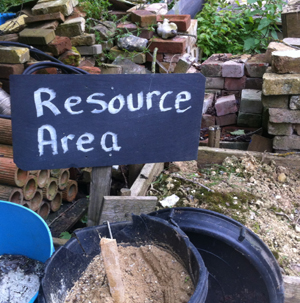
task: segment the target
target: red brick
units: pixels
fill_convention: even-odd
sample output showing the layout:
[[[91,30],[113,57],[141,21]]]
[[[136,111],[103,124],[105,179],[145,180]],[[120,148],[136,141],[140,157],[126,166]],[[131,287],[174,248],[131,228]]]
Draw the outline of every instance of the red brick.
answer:
[[[0,64],[0,72],[1,78],[8,79],[9,79],[9,76],[13,74],[22,74],[24,70],[24,65],[22,64]]]
[[[170,39],[166,40],[159,38],[153,37],[150,41],[148,45],[149,50],[153,52],[154,48],[158,47],[158,53],[171,53],[173,54],[184,53],[186,48],[186,38],[177,37]]]
[[[241,90],[245,88],[246,84],[246,76],[244,76],[240,78],[225,78],[225,83],[224,88],[227,90]]]
[[[151,53],[151,55],[148,53],[146,53],[146,61],[148,62],[152,62],[153,60],[153,53]],[[156,59],[158,60],[156,61],[162,62],[163,60],[163,54],[157,53]]]
[[[224,61],[232,56],[231,54],[213,54],[213,55],[203,62],[201,66],[201,72],[204,76],[209,77],[221,77],[222,75],[222,67],[224,63]]]
[[[215,125],[216,121],[216,117],[211,115],[205,114],[202,115],[201,125],[201,129],[205,128],[209,128],[207,127],[211,126]]]
[[[191,16],[189,15],[157,15],[156,19],[158,23],[159,22],[164,22],[162,21],[166,18],[170,21],[168,22],[172,22],[176,24],[179,32],[186,32],[189,28],[191,24]]]
[[[231,95],[227,96],[220,97],[216,100],[215,107],[217,115],[217,116],[221,116],[226,115],[232,113],[234,113],[238,111],[237,104],[236,100],[235,95]]]
[[[60,12],[55,12],[57,13],[43,14],[44,15],[28,16],[29,17],[25,18],[25,22],[26,24],[38,22],[44,21],[48,21],[57,20],[64,23],[65,19],[64,15]]]
[[[138,24],[141,27],[145,27],[156,24],[156,15],[146,10],[136,10],[132,12],[131,13],[131,21]]]
[[[231,125],[236,124],[237,120],[237,115],[234,113],[225,115],[217,117],[216,118],[216,124],[220,126]]]
[[[46,46],[44,46],[42,47],[44,51],[47,51],[53,53],[54,56],[58,56],[69,50],[71,50],[72,47],[70,38],[66,37],[64,37],[56,36],[54,40]]]
[[[90,73],[91,74],[101,74],[101,69],[97,67],[92,67],[84,66],[79,67],[83,70],[84,70]]]

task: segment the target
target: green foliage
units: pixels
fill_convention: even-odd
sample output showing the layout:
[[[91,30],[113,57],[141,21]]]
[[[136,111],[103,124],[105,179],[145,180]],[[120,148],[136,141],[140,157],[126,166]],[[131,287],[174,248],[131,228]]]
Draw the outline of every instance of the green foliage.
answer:
[[[198,39],[197,44],[202,50],[205,58],[215,53],[230,53],[234,54],[249,53],[259,53],[265,50],[271,40],[278,39],[276,30],[279,30],[276,23],[280,19],[280,15],[284,2],[281,0],[266,0],[264,5],[261,0],[248,0],[246,4],[229,5],[223,0],[208,0],[204,5],[202,10],[196,17],[198,21]]]
[[[13,6],[19,5],[26,2],[31,1],[29,0],[0,0],[0,13],[9,12],[9,8]]]
[[[92,0],[94,1],[79,0],[79,4],[82,8],[86,14],[86,19],[91,18],[99,20],[107,20],[108,16],[108,9],[111,5],[111,3],[107,0]]]
[[[59,237],[62,239],[70,239],[71,238],[71,234],[69,232],[65,231],[66,232],[62,232]]]

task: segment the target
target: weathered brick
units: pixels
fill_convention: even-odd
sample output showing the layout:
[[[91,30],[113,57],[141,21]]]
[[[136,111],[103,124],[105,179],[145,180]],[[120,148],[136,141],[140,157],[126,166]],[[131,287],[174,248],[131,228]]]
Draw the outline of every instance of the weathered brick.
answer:
[[[82,55],[97,55],[102,53],[102,45],[100,44],[93,44],[95,45],[85,46],[77,46],[76,48],[78,52]]]
[[[221,96],[224,96],[235,95],[236,99],[239,100],[240,100],[241,96],[241,91],[239,90],[234,91],[226,90],[222,90],[221,92]]]
[[[174,73],[186,73],[191,66],[195,61],[195,57],[194,59],[190,54],[185,53],[180,59],[176,65],[175,70],[174,68]]]
[[[296,38],[290,37],[289,38],[285,38],[284,37],[283,42],[291,45],[294,46],[300,47],[300,38]]]
[[[244,76],[244,63],[238,63],[232,60],[231,60],[224,62],[224,63],[222,67],[222,77],[236,78],[240,78]]]
[[[25,19],[28,17],[24,14],[17,17],[18,18],[11,19],[5,22],[4,24],[0,25],[0,32],[2,32],[5,34],[11,34],[20,32],[26,26],[25,21]]]
[[[221,116],[226,115],[231,113],[235,113],[238,111],[236,97],[235,99],[235,95],[229,95],[231,96],[226,96],[217,98],[215,105],[217,116]]]
[[[170,23],[171,22],[175,23],[177,26],[177,30],[180,32],[186,32],[189,28],[191,24],[191,17],[189,14],[183,15],[176,14],[176,15],[169,14],[167,17]],[[156,17],[156,21],[159,22],[163,22],[164,18],[166,18],[166,16],[164,15],[157,15]]]
[[[146,56],[146,61],[148,62],[152,62],[153,60],[153,54],[150,55],[147,51]],[[164,61],[163,60],[163,56],[165,56],[161,53],[157,53],[156,60],[160,62]]]
[[[221,77],[222,75],[222,67],[224,63],[224,60],[230,59],[229,58],[233,55],[229,54],[214,54],[206,60],[201,64],[201,72],[204,76],[209,77]]]
[[[223,116],[216,117],[216,124],[220,126],[223,126],[236,124],[237,120],[237,116],[236,113],[232,113],[232,114],[223,115]]]
[[[101,66],[101,73],[104,74],[122,74],[122,66],[118,65],[108,64],[103,63]]]
[[[284,74],[288,73],[293,74],[300,74],[300,51],[298,50],[291,50],[289,51],[274,51],[272,54],[272,68],[275,73]]]
[[[140,52],[136,52],[134,56],[131,56],[131,54],[123,50],[121,50],[116,46],[114,46],[114,47],[110,49],[110,55],[112,59],[114,59],[121,55],[122,57],[130,59],[133,62],[137,64],[142,64],[146,62],[146,57],[145,53]]]
[[[140,27],[145,27],[150,26],[156,24],[156,15],[146,10],[136,10],[131,13],[131,20],[133,23],[137,23]]]
[[[246,74],[248,77],[257,78],[262,78],[263,74],[265,73],[267,68],[268,68],[269,64],[267,61],[266,56],[265,54],[256,54],[248,60],[247,61],[245,64],[245,68]]]
[[[174,53],[172,54],[184,53],[186,48],[186,40],[185,38],[177,37],[171,39],[165,40],[160,38],[154,37],[149,42],[148,48],[152,53],[157,46],[158,50],[158,53]]]
[[[216,117],[211,115],[205,114],[202,115],[201,125],[201,129],[205,128],[209,128],[207,127],[212,126],[216,124]]]
[[[87,46],[95,44],[95,36],[96,35],[92,34],[83,33],[82,35],[71,37],[71,42],[72,46]]]
[[[288,123],[275,123],[269,122],[268,125],[268,133],[272,135],[278,135],[282,136],[286,135],[288,136],[293,134],[293,129],[292,124]]]
[[[134,34],[134,35],[148,40],[152,38],[154,34],[154,31],[150,30],[147,28],[137,28],[139,27],[135,24],[131,22],[126,21],[126,22],[119,23],[117,26],[117,28],[120,33],[126,33],[130,32]]]
[[[0,37],[0,41],[4,41],[17,42],[19,38],[18,34],[17,34],[13,33],[15,34],[11,34],[1,35]]]
[[[59,25],[59,27],[55,30],[56,35],[61,36],[72,37],[79,36],[83,34],[85,30],[85,20],[83,17],[79,17],[77,18],[71,19]]]
[[[168,73],[173,73],[176,67],[176,63],[162,62],[161,62],[159,66],[159,73],[167,73],[168,70]],[[164,68],[161,67],[163,66]]]
[[[285,95],[266,96],[262,94],[262,103],[263,107],[268,108],[281,108],[288,109],[289,107],[289,96]]]
[[[263,94],[266,95],[295,95],[300,94],[300,74],[281,74],[269,73],[265,73],[263,77]]]
[[[79,67],[85,66],[88,67],[94,67],[96,62],[96,60],[94,56],[85,56],[87,57],[83,57],[85,58],[80,62]]]
[[[24,70],[24,65],[22,64],[0,64],[0,74],[1,78],[5,79],[9,79],[9,76],[13,74],[22,74]]]
[[[295,95],[290,97],[289,108],[293,110],[299,110],[300,108],[300,95]]]
[[[205,89],[223,89],[224,87],[224,78],[220,77],[206,77]]]
[[[275,123],[299,123],[300,119],[300,111],[285,109],[273,108],[269,108],[269,121]]]
[[[59,22],[55,20],[51,21],[45,22],[42,22],[29,24],[27,28],[36,29],[47,29],[56,30],[59,25]]]
[[[24,63],[28,61],[29,61],[30,57],[29,49],[28,48],[16,47],[10,46],[12,47],[4,47],[0,46],[0,63],[6,63],[13,64]]]
[[[243,89],[245,90],[242,90],[240,107],[240,111],[244,112],[245,113],[256,113],[260,114],[262,111],[261,91],[248,89]]]
[[[60,12],[55,12],[57,13],[43,14],[44,15],[29,16],[25,19],[25,23],[28,24],[37,22],[48,21],[56,20],[60,22],[64,22],[65,20],[65,19],[64,15]]]
[[[282,51],[291,50],[295,50],[295,49],[286,45],[282,43],[276,42],[271,42],[268,46],[268,47],[265,54],[265,58],[267,63],[271,64],[272,62],[272,53],[275,51]]]
[[[273,147],[274,149],[287,150],[296,150],[300,149],[300,136],[296,135],[292,135],[288,136],[275,136],[273,140]]]
[[[106,41],[115,36],[117,28],[115,23],[110,21],[105,21],[100,24],[91,28],[90,32],[97,32],[102,40]]]
[[[101,69],[97,67],[81,66],[80,68],[90,73],[91,74],[101,74]]]
[[[27,28],[25,29],[19,33],[19,40],[21,43],[37,45],[46,45],[52,41],[53,41],[55,37],[55,33],[54,30],[48,29],[31,29]]]
[[[225,78],[224,88],[227,90],[241,90],[245,88],[246,82],[246,76],[244,76],[240,78]]]
[[[245,89],[255,89],[262,90],[263,79],[261,78],[248,78],[247,76],[245,87]]]
[[[72,0],[55,0],[57,1],[52,1],[37,3],[32,9],[32,14],[35,15],[47,14],[52,13],[61,12],[64,16],[68,16],[72,14],[74,5]]]
[[[238,126],[242,126],[253,127],[258,128],[262,126],[262,116],[261,114],[249,113],[244,113],[240,111],[239,111],[238,115],[237,124]]]
[[[206,113],[209,107],[212,107],[214,99],[214,94],[210,93],[209,94],[205,93],[204,98],[202,112],[204,114]]]

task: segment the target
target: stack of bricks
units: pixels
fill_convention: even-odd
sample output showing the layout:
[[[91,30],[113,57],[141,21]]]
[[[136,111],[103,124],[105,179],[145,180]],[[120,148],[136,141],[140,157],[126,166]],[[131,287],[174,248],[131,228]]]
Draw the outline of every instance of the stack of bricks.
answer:
[[[273,141],[273,148],[275,152],[300,151],[300,88],[299,84],[300,74],[300,51],[294,49],[290,47],[277,43],[273,43],[273,47],[270,55],[272,62],[272,69],[268,69],[268,72],[264,74],[263,81],[263,98],[262,98],[264,110],[264,127],[266,132],[270,135],[274,136]],[[299,47],[300,45],[300,38],[287,38],[289,43]]]
[[[205,128],[215,124],[222,126],[230,125],[234,125],[257,128],[261,126],[261,102],[260,97],[262,86],[262,77],[269,65],[266,54],[233,56],[230,54],[214,54],[201,64],[201,72],[206,78],[206,93],[215,95],[215,101],[214,105],[216,110],[216,117],[203,111],[202,125],[201,128]],[[255,108],[252,107],[255,103]],[[222,106],[222,111],[219,110]]]

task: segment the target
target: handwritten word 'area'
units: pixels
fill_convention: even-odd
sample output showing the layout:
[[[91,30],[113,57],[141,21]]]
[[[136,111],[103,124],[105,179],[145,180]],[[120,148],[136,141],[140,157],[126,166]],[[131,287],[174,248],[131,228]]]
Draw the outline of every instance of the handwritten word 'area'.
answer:
[[[174,102],[174,107],[177,113],[183,113],[191,108],[191,106],[184,107],[181,103],[186,102],[191,100],[191,93],[187,91],[182,91],[174,96],[173,91],[169,91],[162,93],[159,91],[153,91],[145,94],[142,92],[138,93],[136,102],[134,102],[133,94],[128,94],[126,97],[120,94],[112,98],[108,102],[100,99],[106,96],[102,93],[94,93],[88,96],[86,100],[88,104],[96,105],[98,106],[90,111],[94,114],[99,114],[107,110],[111,114],[118,114],[125,106],[130,112],[134,112],[143,109],[145,103],[147,110],[149,110],[153,107],[154,99],[158,102],[159,110],[162,112],[172,111],[173,107],[165,107],[165,103],[170,104],[170,100]],[[56,116],[62,113],[52,101],[55,101],[56,93],[53,89],[47,88],[40,88],[34,92],[34,99],[37,117],[43,116],[44,112],[44,107],[48,108]],[[79,110],[77,106],[82,102],[82,98],[78,96],[71,96],[65,100],[64,107],[67,112],[72,115],[78,115],[84,113],[83,109]],[[42,94],[47,94],[47,97],[42,98]]]
[[[56,131],[54,127],[48,124],[47,124],[40,127],[37,132],[38,144],[39,156],[44,156],[44,146],[50,146],[53,155],[58,155],[58,140]],[[118,144],[118,135],[112,132],[107,132],[101,136],[100,144],[101,148],[106,152],[116,151],[120,151],[121,148]],[[76,146],[77,150],[85,153],[94,150],[94,147],[89,145],[96,139],[94,135],[86,132],[77,138],[76,142]],[[76,138],[74,134],[70,134],[63,137],[60,141],[61,146],[64,154],[69,151],[69,142]],[[107,146],[107,141],[109,141],[111,146]],[[49,138],[49,140],[46,140],[45,137]]]

